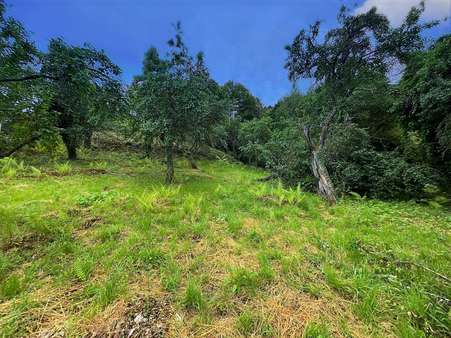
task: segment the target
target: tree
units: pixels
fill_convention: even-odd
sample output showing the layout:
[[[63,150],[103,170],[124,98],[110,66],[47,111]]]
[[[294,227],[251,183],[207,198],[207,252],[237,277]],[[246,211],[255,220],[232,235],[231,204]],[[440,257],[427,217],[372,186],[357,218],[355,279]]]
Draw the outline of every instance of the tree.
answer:
[[[410,58],[398,88],[398,99],[393,109],[398,113],[405,128],[411,131],[418,132],[424,144],[430,149],[432,163],[439,164],[451,160],[451,115],[450,111],[451,103],[451,35],[447,35],[436,41],[429,50],[417,52]]]
[[[112,63],[103,51],[99,51],[87,44],[80,47],[67,45],[62,39],[51,39],[47,53],[43,58],[40,74],[48,78],[52,94],[50,110],[57,112],[57,126],[68,153],[68,159],[77,159],[77,149],[85,135],[89,134],[98,123],[109,114],[114,113],[121,96],[121,86],[117,77],[120,73],[119,67]]]
[[[256,118],[260,116],[263,108],[258,98],[254,97],[244,85],[230,81],[229,81],[224,84],[224,88],[228,96],[232,102],[236,110],[235,114],[243,120],[250,120]]]
[[[316,82],[315,106],[309,106],[312,110],[302,122],[305,139],[311,155],[311,169],[318,182],[318,192],[331,203],[336,202],[334,189],[326,167],[320,157],[320,153],[328,137],[332,126],[338,118],[346,115],[346,101],[362,84],[388,74],[394,62],[405,63],[411,53],[423,49],[423,41],[419,33],[424,29],[430,27],[436,23],[419,24],[419,20],[424,8],[422,4],[411,9],[402,25],[397,28],[391,28],[388,19],[383,15],[377,13],[375,8],[356,16],[350,15],[344,6],[340,11],[338,17],[339,27],[331,30],[325,34],[324,39],[320,41],[320,22],[313,23],[308,31],[302,29],[291,45],[286,47],[289,55],[285,66],[288,71],[290,80],[294,82],[302,78],[313,78]]]
[[[192,167],[196,166],[193,159],[193,155],[199,146],[207,141],[208,136],[225,111],[225,107],[217,91],[217,85],[210,79],[203,60],[203,54],[198,54],[195,63],[189,54],[186,46],[183,41],[180,23],[177,22],[175,38],[168,41],[170,50],[166,58],[161,59],[156,49],[151,47],[146,54],[143,65],[143,74],[136,77],[130,91],[137,120],[139,121],[142,133],[148,141],[157,138],[164,144],[166,159],[166,183],[172,183],[174,179],[174,171],[173,160],[175,147],[181,145],[185,142],[190,144],[189,156]]]
[[[210,75],[204,61],[204,54],[200,51],[196,56],[196,58],[191,76],[191,82],[192,90],[197,93],[197,101],[196,108],[189,115],[190,120],[189,124],[191,127],[188,131],[188,135],[187,140],[189,145],[187,154],[190,165],[193,169],[198,169],[195,161],[195,157],[198,153],[202,145],[214,143],[215,131],[215,127],[226,118],[227,112],[230,111],[230,101],[222,89],[215,81],[210,78]]]
[[[0,157],[8,156],[25,146],[30,144],[45,136],[51,136],[55,134],[54,123],[54,116],[48,113],[49,93],[41,77],[35,77],[41,55],[29,38],[27,33],[22,24],[13,18],[5,18],[5,2],[0,0]],[[12,81],[17,78],[20,81]]]

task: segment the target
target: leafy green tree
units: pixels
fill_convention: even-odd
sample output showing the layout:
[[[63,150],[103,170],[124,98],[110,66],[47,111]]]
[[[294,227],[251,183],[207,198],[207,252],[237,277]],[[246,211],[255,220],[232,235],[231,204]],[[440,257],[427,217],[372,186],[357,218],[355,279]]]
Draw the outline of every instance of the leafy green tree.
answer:
[[[234,112],[233,110],[234,117],[238,117],[242,120],[250,120],[258,117],[261,115],[263,107],[259,100],[251,94],[247,88],[241,84],[230,81],[228,81],[223,86],[227,96],[229,97],[233,104]]]
[[[143,74],[136,77],[131,90],[134,112],[139,123],[143,134],[147,140],[158,138],[164,146],[166,157],[166,183],[172,183],[174,179],[174,172],[173,159],[176,146],[181,146],[184,142],[191,144],[189,155],[191,159],[193,154],[200,144],[204,143],[213,127],[225,110],[215,91],[217,87],[209,78],[208,72],[204,64],[202,54],[198,54],[195,63],[189,54],[186,46],[183,41],[180,23],[177,22],[175,38],[168,41],[170,49],[166,59],[161,59],[156,49],[152,48],[146,53],[143,65]],[[194,162],[190,162],[195,166]]]
[[[423,29],[430,27],[436,23],[419,24],[419,19],[425,7],[422,3],[419,7],[412,8],[401,26],[394,28],[390,26],[388,19],[373,8],[366,13],[358,15],[350,15],[344,6],[340,11],[338,17],[339,27],[329,31],[324,35],[324,39],[320,38],[320,22],[313,23],[308,31],[302,29],[291,45],[286,47],[288,54],[286,66],[289,74],[289,79],[294,82],[302,78],[314,78],[317,84],[315,91],[316,95],[312,95],[313,101],[307,116],[302,122],[305,139],[311,154],[311,169],[318,182],[318,192],[332,203],[336,202],[334,188],[326,167],[320,157],[320,153],[329,135],[331,128],[338,118],[346,116],[347,110],[346,102],[363,83],[367,83],[383,76],[387,76],[394,61],[402,63],[406,62],[410,54],[423,48],[423,41],[420,34]]]
[[[271,137],[271,119],[266,116],[261,118],[243,122],[240,127],[239,134],[240,151],[243,159],[246,162],[256,165],[264,166],[266,158],[265,155],[265,146]]]
[[[54,116],[48,113],[49,93],[41,77],[36,77],[36,70],[39,66],[40,54],[29,38],[27,33],[22,24],[13,18],[5,18],[5,3],[0,0],[0,157],[8,156],[25,146],[45,136],[54,135]]]
[[[43,57],[41,73],[50,79],[49,84],[52,94],[50,110],[57,112],[57,126],[67,150],[69,159],[77,159],[77,149],[86,134],[90,133],[100,120],[115,112],[121,96],[121,86],[117,77],[120,73],[119,67],[112,63],[103,51],[99,51],[86,44],[81,47],[68,45],[62,39],[51,39],[47,54]]]
[[[446,35],[439,39],[426,51],[420,51],[411,56],[399,85],[395,110],[400,116],[405,129],[418,133],[426,146],[430,151],[430,161],[435,164],[445,163],[451,160],[451,114],[450,110],[451,104],[451,35]]]
[[[82,47],[70,46],[60,39],[51,39],[47,53],[39,53],[33,43],[29,41],[26,31],[19,22],[11,18],[5,18],[4,14],[5,4],[0,0],[0,92],[2,96],[0,121],[2,133],[0,139],[0,154],[5,156],[38,139],[45,135],[54,135],[58,131],[66,147],[70,159],[76,159],[76,150],[84,136],[89,139],[94,129],[100,126],[106,118],[116,113],[121,94],[121,87],[117,77],[121,70],[110,61],[103,51],[99,51],[86,44]]]
[[[194,159],[198,153],[202,145],[215,143],[213,139],[217,136],[215,127],[226,118],[226,116],[231,107],[229,98],[225,95],[224,91],[215,81],[211,79],[207,68],[204,62],[204,54],[201,52],[196,55],[196,57],[191,77],[191,89],[197,93],[197,108],[192,110],[188,117],[190,118],[187,141],[189,145],[187,154],[190,165],[194,169],[198,169]]]

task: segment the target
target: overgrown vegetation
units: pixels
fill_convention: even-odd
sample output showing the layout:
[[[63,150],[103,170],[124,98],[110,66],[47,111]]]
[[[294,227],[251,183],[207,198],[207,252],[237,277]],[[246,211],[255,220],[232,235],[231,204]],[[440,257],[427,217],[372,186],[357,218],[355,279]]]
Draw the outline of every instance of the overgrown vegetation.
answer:
[[[265,172],[240,165],[219,161],[199,161],[201,171],[191,169],[187,162],[176,160],[175,166],[178,173],[176,185],[165,186],[163,174],[164,166],[150,159],[141,159],[137,153],[100,152],[84,151],[85,161],[72,162],[70,173],[57,174],[53,164],[38,164],[39,158],[24,158],[43,173],[38,177],[26,174],[1,176],[0,209],[1,234],[0,277],[0,329],[3,336],[64,333],[77,336],[106,330],[113,319],[121,315],[121,304],[150,296],[167,301],[173,315],[168,318],[156,318],[167,324],[169,335],[256,336],[285,336],[303,334],[307,337],[328,336],[446,336],[449,328],[450,282],[449,232],[450,216],[446,209],[409,202],[385,202],[355,197],[341,200],[332,208],[316,196],[300,188],[286,189],[280,183],[256,182]],[[95,163],[101,163],[105,171],[92,171]]]
[[[400,337],[448,337],[450,325],[451,279],[449,191],[450,174],[451,39],[448,34],[427,45],[421,33],[437,23],[421,21],[424,5],[412,8],[400,27],[392,27],[386,17],[373,10],[354,16],[345,7],[339,12],[337,27],[321,34],[319,21],[300,31],[286,51],[289,80],[314,79],[316,83],[305,94],[295,90],[272,107],[265,107],[243,85],[230,81],[221,86],[211,78],[202,51],[192,57],[184,41],[180,22],[175,25],[175,37],[168,42],[169,51],[164,57],[152,46],[144,56],[142,71],[127,87],[120,82],[120,68],[103,52],[89,45],[73,46],[60,39],[51,39],[46,53],[38,50],[21,23],[5,14],[5,1],[0,0],[0,267],[0,337],[123,336]],[[399,82],[391,82],[390,71],[394,63],[405,68]]]

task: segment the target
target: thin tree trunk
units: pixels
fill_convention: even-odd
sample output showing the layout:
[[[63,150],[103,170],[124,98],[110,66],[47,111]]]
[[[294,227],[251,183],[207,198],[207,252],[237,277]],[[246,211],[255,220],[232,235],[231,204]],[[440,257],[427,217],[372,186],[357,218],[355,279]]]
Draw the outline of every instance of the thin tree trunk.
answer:
[[[151,157],[152,149],[152,138],[150,137],[145,137],[144,142],[144,150],[146,157]]]
[[[77,158],[77,152],[76,145],[74,141],[71,136],[70,136],[65,132],[63,132],[61,136],[62,136],[63,144],[64,142],[67,151],[68,159],[71,160],[76,160]]]
[[[174,173],[173,154],[173,146],[172,142],[166,142],[165,148],[166,154],[166,177],[165,181],[167,185],[173,183],[174,177]]]
[[[192,153],[190,151],[190,154],[188,156],[188,161],[190,165],[191,169],[193,169],[197,170],[198,168],[198,167],[194,159],[194,157]]]
[[[85,148],[86,148],[90,149],[92,146],[92,141],[93,131],[91,130],[89,130],[85,132],[84,137],[84,144]]]

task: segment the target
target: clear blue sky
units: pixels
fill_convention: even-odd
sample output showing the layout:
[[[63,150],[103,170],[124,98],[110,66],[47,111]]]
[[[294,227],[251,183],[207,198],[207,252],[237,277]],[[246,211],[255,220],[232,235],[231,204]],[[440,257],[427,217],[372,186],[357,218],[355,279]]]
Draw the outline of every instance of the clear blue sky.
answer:
[[[180,20],[190,52],[204,51],[207,63],[213,78],[221,84],[229,80],[242,83],[265,104],[273,104],[290,91],[291,86],[287,79],[287,74],[283,67],[286,56],[284,46],[290,42],[299,30],[318,19],[322,21],[325,29],[335,26],[337,10],[343,4],[356,9],[375,4],[390,15],[392,20],[404,15],[410,6],[405,3],[416,4],[420,0],[394,0],[387,6],[387,0],[224,0],[7,0],[7,13],[20,20],[31,33],[39,48],[45,51],[49,38],[60,36],[72,44],[90,43],[97,48],[104,49],[113,61],[123,69],[123,82],[129,82],[133,76],[140,73],[143,55],[151,45],[156,46],[161,53],[165,53],[167,40],[173,35],[172,23]],[[429,17],[433,18],[449,10],[449,0],[431,0]],[[450,31],[449,21],[429,33],[436,36]],[[305,83],[300,86],[305,88],[309,85]],[[391,6],[395,2],[400,6]]]

